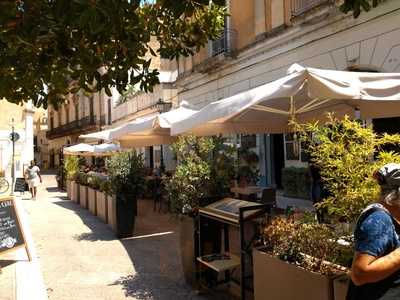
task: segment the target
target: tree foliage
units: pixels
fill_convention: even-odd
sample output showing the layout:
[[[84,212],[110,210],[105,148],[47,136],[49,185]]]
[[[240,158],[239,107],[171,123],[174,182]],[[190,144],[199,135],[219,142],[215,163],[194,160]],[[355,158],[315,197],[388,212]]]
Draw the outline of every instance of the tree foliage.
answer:
[[[158,83],[157,70],[150,69],[151,59],[145,56],[149,53],[170,59],[183,55],[187,56],[206,44],[209,39],[216,38],[220,33],[224,25],[225,9],[220,5],[225,1],[218,0],[210,4],[208,0],[158,0],[154,1],[130,0],[9,0],[0,2],[0,99],[4,97],[9,101],[19,103],[31,99],[36,106],[61,103],[67,93],[76,93],[81,87],[91,93],[104,88],[107,94],[111,94],[110,87],[114,86],[122,94],[127,84],[138,84],[143,91],[151,91],[153,86]],[[150,43],[152,37],[157,40],[158,46],[155,50]]]
[[[372,7],[376,7],[379,3],[385,1],[383,0],[344,0],[344,2],[341,6],[340,8],[342,12],[346,13],[351,12],[353,13],[354,18],[358,18],[361,13],[362,9],[363,10],[367,12],[370,11]]]
[[[400,162],[400,154],[392,151],[384,151],[386,145],[400,145],[400,134],[388,134],[380,135],[376,134],[371,127],[365,127],[357,121],[352,121],[347,117],[343,120],[336,119],[333,115],[329,115],[329,121],[324,125],[319,123],[296,125],[300,139],[307,144],[311,162],[318,166],[325,186],[330,195],[317,206],[327,209],[329,214],[353,222],[365,207],[372,202],[377,201],[379,196],[379,187],[372,173],[385,164],[391,162]]]

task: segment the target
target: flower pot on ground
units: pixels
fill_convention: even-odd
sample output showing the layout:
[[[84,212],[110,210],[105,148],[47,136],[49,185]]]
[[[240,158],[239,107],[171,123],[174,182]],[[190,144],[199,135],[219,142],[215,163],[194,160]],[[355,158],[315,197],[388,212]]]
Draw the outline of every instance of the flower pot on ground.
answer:
[[[71,200],[79,204],[79,198],[80,186],[78,182],[74,181],[72,181],[71,184],[71,192],[72,192],[71,196]]]
[[[315,273],[306,270],[272,256],[264,252],[254,249],[253,252],[254,288],[254,296],[255,300],[262,300],[266,299],[277,300],[333,300],[333,292],[332,279],[328,276]]]
[[[196,277],[196,259],[198,251],[198,240],[196,226],[197,222],[196,216],[198,207],[204,202],[209,203],[220,199],[226,196],[229,192],[229,186],[230,182],[234,176],[234,161],[224,150],[230,151],[222,138],[197,138],[193,136],[187,136],[183,137],[179,137],[178,141],[173,145],[173,150],[179,163],[177,167],[176,171],[169,181],[166,182],[166,188],[170,205],[171,212],[179,216],[180,222],[180,239],[181,261],[186,282],[194,285]],[[209,242],[205,237],[204,243]]]
[[[71,200],[72,194],[72,189],[71,191],[72,185],[72,181],[68,179],[67,178],[66,184],[67,198]]]
[[[97,200],[96,196],[98,191],[100,187],[100,178],[95,174],[90,174],[90,172],[87,179],[88,187],[88,208],[90,212],[94,215],[97,215]]]
[[[96,203],[97,215],[103,222],[107,223],[107,195],[103,192],[99,190],[96,190]]]
[[[107,159],[106,163],[109,176],[110,185],[112,194],[115,195],[116,203],[116,211],[117,237],[122,238],[134,236],[133,235],[135,220],[137,213],[137,200],[143,192],[145,185],[145,170],[142,155],[133,150],[134,151],[119,153]]]
[[[115,196],[108,195],[107,198],[107,222],[108,224],[115,233],[117,233],[117,202]]]
[[[96,204],[96,190],[88,186],[87,189],[87,205],[88,209],[93,215],[97,215]]]
[[[80,206],[86,209],[87,209],[88,205],[88,193],[87,178],[87,174],[83,172],[79,172],[78,177],[80,187],[79,190],[79,202]]]
[[[335,231],[335,229],[327,225],[314,223],[306,217],[299,221],[278,217],[266,227],[263,234],[265,246],[264,251],[254,250],[253,255],[253,260],[255,299],[265,299],[266,295],[272,299],[280,299],[284,300],[295,299],[319,300],[324,299],[330,300],[334,299],[333,286],[333,279],[345,273],[350,263],[349,259],[352,255],[352,248],[351,244],[344,245],[338,242],[343,233]]]
[[[336,278],[333,280],[334,300],[346,300],[347,291],[348,291],[349,282],[349,278],[347,275],[343,275]]]

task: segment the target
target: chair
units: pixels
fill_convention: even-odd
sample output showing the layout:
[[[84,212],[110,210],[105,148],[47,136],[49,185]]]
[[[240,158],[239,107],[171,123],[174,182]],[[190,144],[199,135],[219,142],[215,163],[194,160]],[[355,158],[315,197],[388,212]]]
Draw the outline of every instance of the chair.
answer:
[[[262,204],[266,204],[267,205],[271,208],[276,208],[276,190],[272,187],[267,187],[263,189],[262,194],[260,201]]]

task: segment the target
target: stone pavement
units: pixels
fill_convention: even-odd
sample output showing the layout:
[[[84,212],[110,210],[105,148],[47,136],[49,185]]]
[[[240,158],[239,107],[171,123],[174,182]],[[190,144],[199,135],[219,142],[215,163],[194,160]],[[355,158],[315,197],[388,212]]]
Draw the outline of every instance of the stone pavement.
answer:
[[[114,234],[109,227],[87,211],[67,199],[65,194],[57,190],[54,176],[44,175],[44,182],[37,201],[23,201],[24,206],[29,215],[30,225],[40,262],[49,299],[61,300],[100,299],[108,300],[131,299],[154,299],[158,300],[169,299],[211,299],[211,297],[199,296],[184,283],[180,261],[180,256],[178,243],[179,237],[178,227],[175,219],[166,214],[152,213],[152,202],[141,202],[136,225],[135,237],[123,240],[116,239]]]

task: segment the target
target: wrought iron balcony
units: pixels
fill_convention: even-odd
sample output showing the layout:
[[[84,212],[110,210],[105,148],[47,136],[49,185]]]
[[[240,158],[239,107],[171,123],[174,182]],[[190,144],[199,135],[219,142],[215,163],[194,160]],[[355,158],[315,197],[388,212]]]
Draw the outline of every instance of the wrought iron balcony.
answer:
[[[68,123],[49,130],[46,133],[47,139],[53,139],[73,134],[77,134],[88,131],[96,129],[101,125],[104,124],[105,116],[103,114],[99,119],[95,116],[87,116],[78,120],[75,120]]]
[[[210,56],[216,56],[222,54],[224,54],[228,56],[232,55],[235,51],[236,49],[236,42],[237,34],[236,30],[230,29],[225,28],[220,38],[219,38],[215,40],[211,41],[210,48]]]
[[[332,0],[291,0],[291,12],[294,17],[298,16],[312,9],[313,8],[322,4],[332,2]]]

